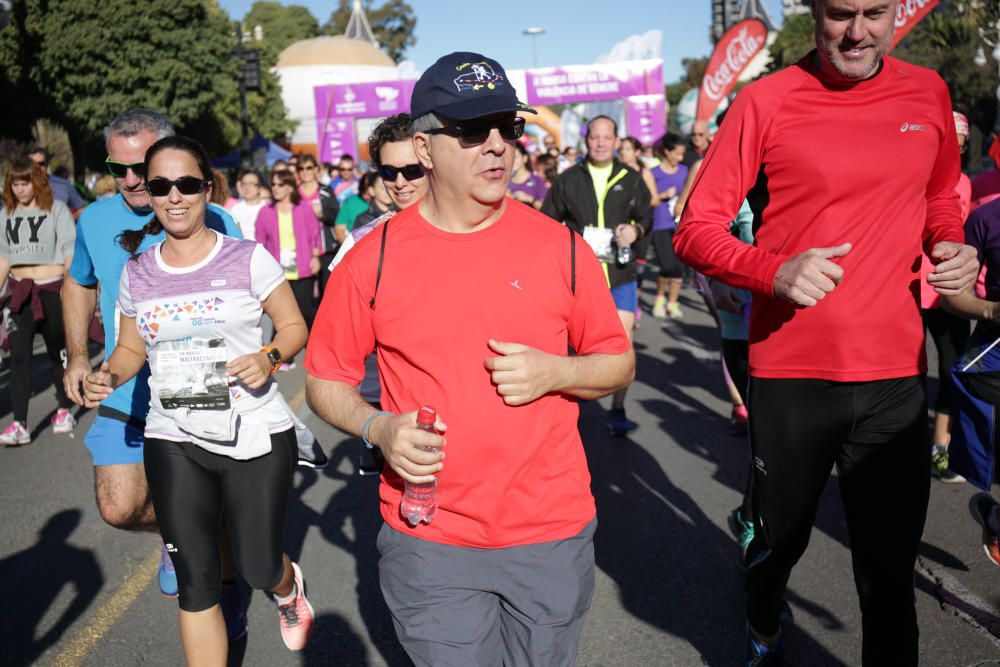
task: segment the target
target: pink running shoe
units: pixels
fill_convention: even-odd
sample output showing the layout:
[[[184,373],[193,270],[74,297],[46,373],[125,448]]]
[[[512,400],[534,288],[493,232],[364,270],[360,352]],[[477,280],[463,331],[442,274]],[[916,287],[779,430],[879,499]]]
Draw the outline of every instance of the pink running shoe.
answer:
[[[6,446],[17,446],[31,443],[31,434],[21,422],[17,421],[13,421],[0,435],[0,443]]]
[[[53,433],[58,434],[64,434],[72,432],[76,424],[75,418],[67,409],[59,408],[51,420]]]
[[[291,563],[294,573],[294,581],[297,593],[293,601],[285,605],[278,605],[280,630],[284,643],[289,650],[296,651],[302,650],[307,644],[311,635],[314,619],[314,611],[304,594],[304,580],[299,566],[295,562]]]

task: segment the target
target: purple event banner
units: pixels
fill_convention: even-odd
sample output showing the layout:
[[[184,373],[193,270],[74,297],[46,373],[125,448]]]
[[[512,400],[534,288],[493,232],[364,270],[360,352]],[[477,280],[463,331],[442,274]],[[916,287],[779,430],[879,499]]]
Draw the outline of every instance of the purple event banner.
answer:
[[[531,69],[525,71],[527,105],[542,105],[619,99],[640,95],[664,94],[662,60],[623,63],[571,66],[552,68]]]
[[[626,126],[629,134],[637,138],[644,145],[651,145],[660,139],[665,133],[666,108],[664,94],[655,95],[632,96],[626,99]]]
[[[335,161],[343,153],[357,153],[354,128],[354,118],[384,117],[408,111],[413,88],[416,82],[412,80],[339,84],[314,87],[317,129],[317,141],[321,162]]]

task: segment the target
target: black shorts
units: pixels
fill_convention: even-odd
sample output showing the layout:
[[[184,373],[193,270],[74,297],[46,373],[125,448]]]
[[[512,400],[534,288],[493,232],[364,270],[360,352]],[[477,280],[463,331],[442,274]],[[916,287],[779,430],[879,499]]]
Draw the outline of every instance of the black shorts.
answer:
[[[659,276],[665,278],[681,278],[683,275],[683,265],[677,257],[674,250],[673,239],[675,231],[673,228],[668,230],[662,230],[653,232],[652,238],[659,268]]]
[[[264,456],[248,460],[238,460],[209,452],[190,442],[179,442],[146,438],[144,465],[160,531],[176,571],[180,609],[191,612],[202,611],[218,603],[221,595],[221,569],[219,549],[219,536],[224,514],[237,570],[252,588],[267,590],[277,585],[283,574],[283,532],[292,476],[297,460],[297,446],[293,429],[271,435],[272,451]]]

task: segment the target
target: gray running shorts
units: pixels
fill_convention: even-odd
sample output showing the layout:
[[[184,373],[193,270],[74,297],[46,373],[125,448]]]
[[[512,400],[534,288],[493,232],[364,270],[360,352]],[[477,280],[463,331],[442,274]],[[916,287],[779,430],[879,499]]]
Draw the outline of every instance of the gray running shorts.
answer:
[[[378,536],[380,584],[386,603],[390,610],[399,640],[417,667],[547,666],[570,666],[575,663],[579,639],[594,590],[594,555],[593,538],[597,523],[596,517],[577,536],[557,541],[498,549],[485,549],[448,546],[415,538],[383,524]]]

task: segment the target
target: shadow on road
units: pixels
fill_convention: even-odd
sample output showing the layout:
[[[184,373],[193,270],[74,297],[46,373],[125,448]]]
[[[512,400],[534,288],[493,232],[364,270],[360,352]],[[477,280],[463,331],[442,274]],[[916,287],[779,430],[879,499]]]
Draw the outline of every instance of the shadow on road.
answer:
[[[34,546],[0,560],[0,598],[6,602],[0,609],[0,655],[4,655],[3,664],[14,666],[31,664],[47,649],[58,641],[69,626],[87,610],[104,584],[104,576],[92,551],[78,548],[68,543],[68,539],[81,522],[82,514],[78,509],[62,511],[52,516],[39,533],[39,540]],[[72,598],[57,618],[49,618],[49,610],[58,598],[62,599],[68,586]]]
[[[379,509],[377,476],[362,477],[356,473],[361,444],[356,439],[343,439],[329,455],[330,465],[319,472],[300,468],[296,476],[286,529],[286,550],[293,560],[298,558],[309,528],[316,525],[326,541],[353,556],[356,564],[357,585],[354,590],[342,589],[336,595],[341,599],[356,599],[364,627],[383,660],[392,667],[413,665],[398,642],[389,612],[384,603],[379,586],[378,573],[379,554],[376,547],[376,537],[382,523]],[[316,620],[319,624],[305,654],[305,665],[331,664],[364,665],[371,663],[363,642],[340,615],[325,615]],[[319,473],[341,482],[343,486],[328,501],[322,512],[316,512],[302,500],[304,494],[319,479]]]

